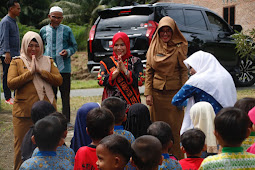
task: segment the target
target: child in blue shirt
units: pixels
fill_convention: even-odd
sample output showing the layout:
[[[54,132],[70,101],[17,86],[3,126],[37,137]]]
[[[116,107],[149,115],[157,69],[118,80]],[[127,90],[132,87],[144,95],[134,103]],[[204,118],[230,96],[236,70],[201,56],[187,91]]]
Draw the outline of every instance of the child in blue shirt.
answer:
[[[124,128],[122,124],[124,122],[127,120],[127,116],[125,112],[126,110],[125,102],[121,99],[117,97],[109,97],[102,102],[101,106],[106,108],[110,110],[113,114],[115,118],[114,134],[119,134],[125,136],[130,143],[134,142],[135,139],[132,133],[126,130],[124,130]]]
[[[20,170],[27,169],[25,170],[44,169],[64,169],[69,170],[73,169],[73,167],[70,162],[66,160],[62,160],[58,157],[56,153],[57,147],[63,145],[64,141],[62,137],[62,126],[60,120],[54,116],[48,116],[36,122],[34,129],[34,134],[32,137],[32,141],[38,145],[39,151],[37,155],[27,160],[21,165]]]
[[[56,152],[58,157],[63,160],[64,159],[69,160],[67,161],[71,161],[70,162],[74,167],[74,164],[75,154],[73,150],[65,145],[65,143],[62,145],[57,147],[57,148]],[[68,131],[67,130],[67,125],[68,121],[63,114],[62,114],[58,112],[55,112],[50,115],[53,116],[59,119],[61,123],[62,127],[62,138],[65,139],[67,135]],[[39,150],[37,147],[34,151],[32,156],[34,156],[38,154]]]
[[[154,136],[157,138],[158,138],[162,145],[162,156],[164,157],[162,165],[159,166],[158,170],[165,169],[178,170],[182,170],[181,166],[176,159],[172,159],[175,158],[174,156],[169,154],[174,142],[174,140],[172,132],[170,125],[165,122],[161,121],[157,121],[153,123],[152,123],[147,130],[147,134],[150,135]],[[171,158],[172,157],[174,158]]]

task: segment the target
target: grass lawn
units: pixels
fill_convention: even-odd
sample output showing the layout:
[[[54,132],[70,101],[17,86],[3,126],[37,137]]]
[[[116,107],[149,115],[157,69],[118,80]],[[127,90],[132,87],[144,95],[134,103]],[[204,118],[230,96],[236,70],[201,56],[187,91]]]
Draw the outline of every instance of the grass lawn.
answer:
[[[98,86],[98,81],[96,80],[92,80],[93,79],[89,80],[72,80],[71,83],[71,89],[81,89],[96,88],[100,88],[99,84]]]

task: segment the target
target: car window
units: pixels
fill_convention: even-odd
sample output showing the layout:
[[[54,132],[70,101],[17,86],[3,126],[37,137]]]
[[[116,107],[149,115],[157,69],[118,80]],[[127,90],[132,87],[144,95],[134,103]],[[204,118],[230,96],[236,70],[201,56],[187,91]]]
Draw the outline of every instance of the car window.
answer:
[[[117,30],[130,29],[141,29],[147,27],[146,23],[147,25],[149,18],[149,16],[147,15],[130,15],[126,16],[122,16],[110,18],[102,19],[99,22],[97,26],[97,31],[109,31],[119,29]]]
[[[185,10],[186,24],[187,26],[195,28],[200,29],[206,30],[207,28],[204,17],[203,16],[201,11],[199,10]]]
[[[210,23],[211,28],[216,31],[218,31],[231,32],[228,26],[221,18],[214,14],[210,12],[206,11],[206,15],[208,16],[208,19]]]
[[[167,11],[167,15],[174,19],[175,20],[177,24],[185,25],[184,20],[184,15],[182,9],[168,9]]]

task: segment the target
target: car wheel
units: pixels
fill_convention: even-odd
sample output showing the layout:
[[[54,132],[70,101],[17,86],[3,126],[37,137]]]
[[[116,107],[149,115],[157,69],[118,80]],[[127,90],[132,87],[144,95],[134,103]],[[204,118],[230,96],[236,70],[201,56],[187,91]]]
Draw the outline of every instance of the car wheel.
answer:
[[[249,59],[241,59],[239,67],[240,69],[240,73],[236,75],[235,80],[236,86],[246,87],[248,86],[252,86],[255,82],[255,64],[253,60]]]

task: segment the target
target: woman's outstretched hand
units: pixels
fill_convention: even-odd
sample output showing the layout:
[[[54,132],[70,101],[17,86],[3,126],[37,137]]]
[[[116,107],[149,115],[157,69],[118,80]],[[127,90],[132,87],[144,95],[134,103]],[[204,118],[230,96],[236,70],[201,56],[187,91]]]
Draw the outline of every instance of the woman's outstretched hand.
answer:
[[[150,106],[154,105],[153,104],[153,99],[152,95],[148,95],[147,97],[146,95],[146,104]]]

